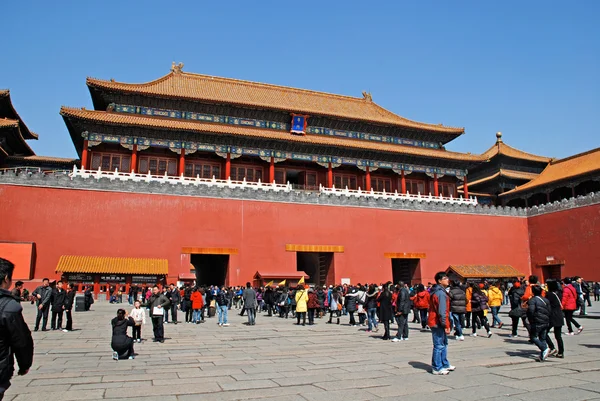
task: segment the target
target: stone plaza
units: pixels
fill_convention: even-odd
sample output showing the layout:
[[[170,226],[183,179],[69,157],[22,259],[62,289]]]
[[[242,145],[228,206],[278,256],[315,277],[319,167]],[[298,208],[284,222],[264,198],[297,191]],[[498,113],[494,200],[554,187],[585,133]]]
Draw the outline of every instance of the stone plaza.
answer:
[[[142,330],[143,343],[135,345],[136,360],[112,361],[110,345],[110,321],[120,306],[130,311],[131,305],[97,301],[89,312],[74,312],[74,332],[51,331],[34,333],[35,349],[34,363],[28,375],[14,378],[5,398],[9,401],[40,399],[45,401],[92,400],[112,399],[150,401],[277,399],[284,400],[438,400],[483,399],[544,400],[600,400],[600,361],[597,356],[600,345],[600,308],[595,303],[585,318],[575,317],[586,329],[578,336],[565,336],[565,359],[550,358],[542,364],[536,360],[540,352],[523,337],[509,339],[510,323],[504,306],[501,316],[505,324],[502,329],[495,329],[493,337],[467,337],[461,342],[450,340],[449,360],[457,368],[447,376],[434,376],[430,372],[432,342],[430,333],[420,331],[420,325],[410,324],[410,341],[394,343],[378,339],[382,333],[367,333],[365,327],[348,327],[348,316],[343,316],[340,325],[326,324],[326,319],[317,319],[314,326],[295,326],[295,318],[284,319],[258,314],[256,326],[245,326],[246,317],[240,317],[233,308],[229,313],[230,327],[218,327],[216,316],[199,325],[181,323],[165,325],[166,342],[152,343],[152,328],[149,318]],[[35,319],[35,306],[24,303],[24,316],[32,329]],[[521,326],[518,333],[526,334]]]

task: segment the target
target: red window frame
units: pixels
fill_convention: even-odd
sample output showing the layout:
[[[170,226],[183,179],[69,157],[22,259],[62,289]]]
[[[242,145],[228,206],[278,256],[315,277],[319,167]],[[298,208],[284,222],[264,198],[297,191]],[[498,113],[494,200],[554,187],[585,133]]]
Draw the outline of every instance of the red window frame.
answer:
[[[421,195],[425,195],[425,181],[423,180],[409,179],[405,179],[406,183],[406,190],[412,195],[416,195],[420,193]]]
[[[177,160],[174,158],[170,158],[154,156],[143,156],[139,158],[139,174],[147,174],[149,171],[151,175],[156,175],[161,176],[165,174],[165,172],[170,176],[177,176]]]
[[[346,174],[337,174],[333,174],[334,185],[336,189],[345,189],[347,185],[349,190],[358,190],[358,180],[356,175]]]
[[[115,171],[116,168],[120,172],[131,172],[131,155],[129,154],[116,153],[104,152],[92,152],[91,157],[91,170],[96,170],[101,166],[102,171]]]
[[[214,175],[216,179],[221,179],[221,170],[222,166],[217,163],[212,163],[200,160],[186,161],[185,166],[185,170],[184,175],[187,177],[194,177],[198,176],[205,179],[212,179]]]
[[[255,166],[251,165],[231,165],[231,181],[241,181],[245,178],[247,182],[256,182],[260,179],[261,182],[264,182],[263,175],[263,171],[262,167]]]

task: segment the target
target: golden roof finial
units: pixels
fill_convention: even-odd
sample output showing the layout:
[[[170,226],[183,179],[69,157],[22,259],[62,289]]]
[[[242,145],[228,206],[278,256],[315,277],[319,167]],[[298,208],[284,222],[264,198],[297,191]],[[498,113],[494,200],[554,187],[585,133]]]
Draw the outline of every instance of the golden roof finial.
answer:
[[[364,91],[362,92],[363,98],[363,99],[369,102],[372,102],[372,96],[370,92]]]
[[[171,71],[175,73],[179,73],[183,71],[182,70],[184,66],[185,65],[181,62],[177,64],[173,61],[172,64]]]
[[[497,143],[501,143],[502,141],[502,133],[500,132],[498,132],[496,133]]]

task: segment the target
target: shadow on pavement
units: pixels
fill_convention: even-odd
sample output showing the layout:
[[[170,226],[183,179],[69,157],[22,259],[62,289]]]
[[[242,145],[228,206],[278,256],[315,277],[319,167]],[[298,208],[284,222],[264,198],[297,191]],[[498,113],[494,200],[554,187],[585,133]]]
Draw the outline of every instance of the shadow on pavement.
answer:
[[[422,362],[416,361],[410,361],[408,362],[413,368],[417,369],[424,370],[429,372],[431,370],[431,366]]]

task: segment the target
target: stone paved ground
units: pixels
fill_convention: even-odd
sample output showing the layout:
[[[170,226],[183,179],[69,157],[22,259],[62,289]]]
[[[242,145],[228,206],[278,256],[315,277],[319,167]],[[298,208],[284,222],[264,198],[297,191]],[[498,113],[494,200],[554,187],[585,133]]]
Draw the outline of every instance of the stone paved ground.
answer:
[[[590,318],[580,320],[586,328],[581,335],[565,338],[567,358],[536,362],[537,349],[522,339],[508,339],[509,329],[496,330],[492,338],[468,338],[463,342],[450,341],[449,360],[458,369],[446,377],[428,374],[432,347],[430,334],[421,332],[412,324],[409,341],[396,343],[381,340],[360,328],[325,324],[323,318],[313,327],[294,326],[292,320],[258,316],[256,326],[248,327],[242,324],[246,319],[230,313],[231,327],[219,328],[214,317],[201,325],[182,324],[165,326],[167,341],[163,344],[146,341],[136,346],[137,359],[114,362],[111,358],[109,322],[118,306],[98,301],[90,312],[74,314],[76,332],[34,332],[36,351],[33,368],[27,376],[15,378],[5,399],[12,401],[31,400],[86,400],[107,399],[161,401],[264,399],[291,400],[398,400],[502,399],[525,400],[600,400],[600,362],[598,356],[600,343],[600,306],[590,309]],[[25,303],[25,318],[30,324],[34,319],[34,307]],[[148,338],[152,327],[144,326],[143,337]]]

